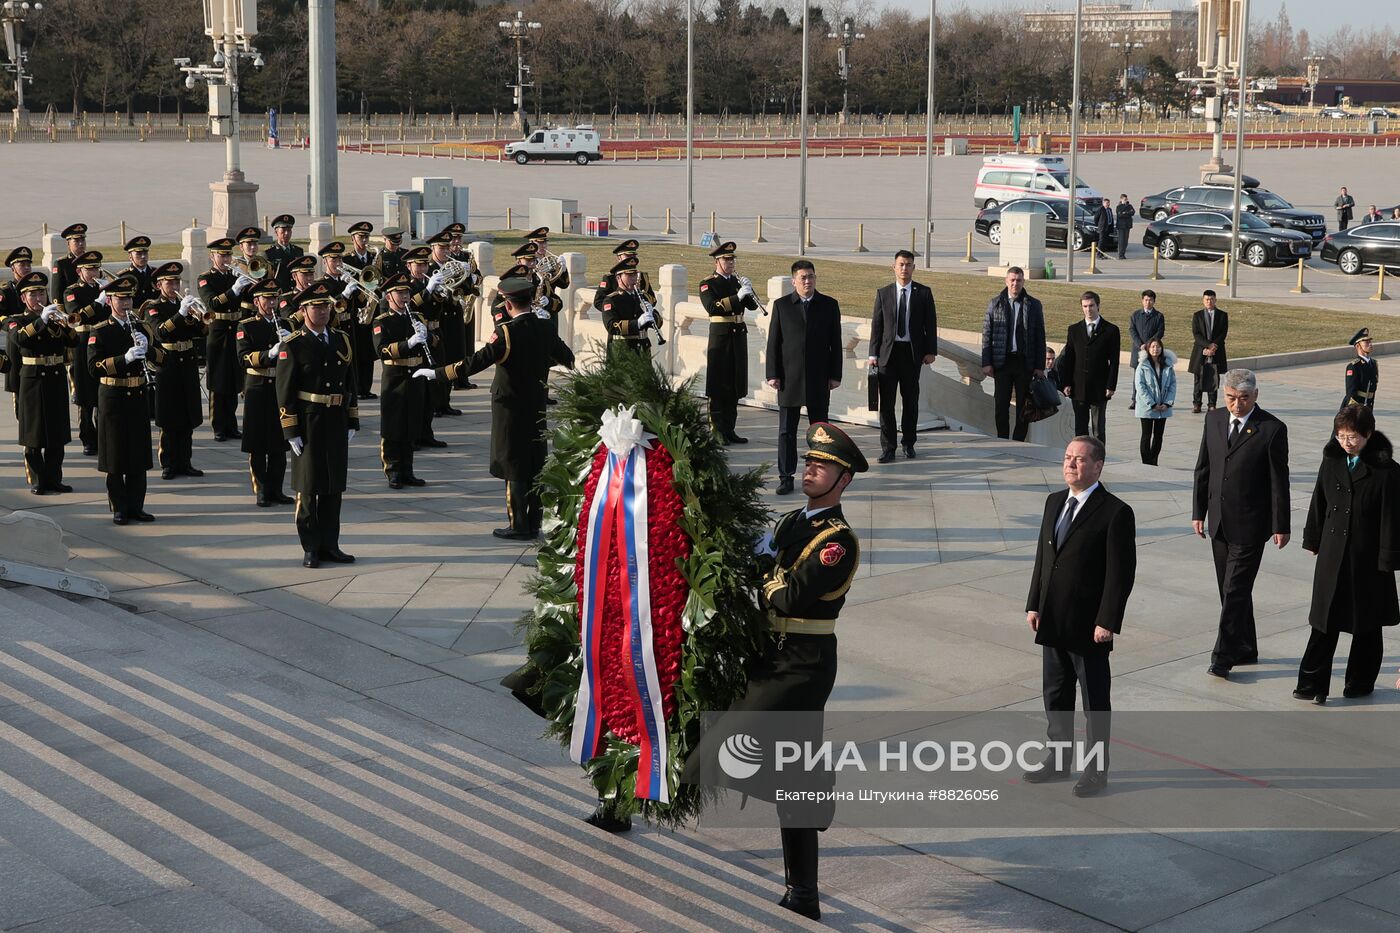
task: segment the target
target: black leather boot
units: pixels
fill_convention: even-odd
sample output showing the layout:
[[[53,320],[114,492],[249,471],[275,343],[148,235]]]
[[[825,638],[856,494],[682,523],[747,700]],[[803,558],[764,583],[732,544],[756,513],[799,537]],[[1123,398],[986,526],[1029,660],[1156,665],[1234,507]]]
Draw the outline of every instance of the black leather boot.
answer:
[[[821,920],[817,882],[818,872],[818,838],[816,829],[784,829],[780,830],[784,861],[786,891],[779,903],[780,906],[813,920]]]

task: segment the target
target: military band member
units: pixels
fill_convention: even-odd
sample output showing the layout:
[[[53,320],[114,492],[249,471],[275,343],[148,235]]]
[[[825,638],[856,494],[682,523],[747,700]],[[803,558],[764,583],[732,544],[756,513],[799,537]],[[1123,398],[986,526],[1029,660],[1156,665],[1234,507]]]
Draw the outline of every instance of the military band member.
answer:
[[[149,250],[152,242],[148,236],[139,235],[129,239],[123,246],[123,250],[127,253],[130,264],[117,275],[130,275],[138,282],[138,288],[133,300],[133,307],[138,308],[156,296],[156,288],[154,276],[155,268],[149,264]]]
[[[39,272],[32,272],[19,282],[19,291],[24,304],[24,318],[13,320],[13,333],[21,367],[17,398],[18,440],[25,450],[26,476],[34,494],[72,492],[72,487],[62,483],[63,447],[72,439],[65,367],[65,349],[77,345],[81,336],[67,325],[65,315],[56,304],[44,305],[49,277]]]
[[[125,525],[130,521],[153,522],[155,517],[144,509],[148,472],[152,465],[147,359],[158,362],[164,357],[144,323],[131,316],[131,302],[138,284],[135,279],[120,275],[105,286],[111,317],[94,327],[87,338],[87,369],[98,382],[98,470],[106,474],[106,487],[114,524]]]
[[[292,486],[297,493],[296,524],[304,553],[303,567],[318,568],[322,560],[351,564],[355,558],[339,548],[341,500],[347,484],[348,443],[360,426],[352,363],[353,349],[349,335],[328,326],[336,298],[328,283],[320,280],[298,296],[298,304],[305,314],[305,326],[282,342],[276,365],[276,388],[282,431],[293,453]]]
[[[10,364],[4,373],[5,390],[11,393],[13,406],[17,412],[21,352],[13,339],[18,326],[23,323],[27,312],[18,285],[32,270],[32,250],[24,245],[10,251],[4,263],[12,271],[12,279],[0,285],[0,326],[3,326],[5,336],[4,349]]]
[[[440,319],[440,351],[436,356],[437,365],[444,366],[464,361],[467,353],[467,329],[464,317],[465,283],[457,289],[440,293],[443,299],[439,301]],[[427,243],[431,251],[429,269],[433,272],[439,271],[450,261],[455,261],[451,254],[451,231],[453,224],[428,239]],[[462,411],[451,406],[451,387],[445,380],[432,384],[429,393],[429,401],[435,416],[460,416]]]
[[[373,231],[373,224],[367,221],[359,221],[350,225],[348,230],[351,240],[350,248],[346,252],[343,258],[345,263],[357,269],[363,269],[376,263],[378,251],[369,245],[369,238]]]
[[[505,273],[502,277],[526,277],[535,282],[537,290],[531,309],[537,316],[558,315],[562,309],[562,300],[556,295],[541,297],[539,293],[540,283],[532,268],[528,263],[528,257],[523,257],[520,262]],[[491,313],[493,326],[506,319],[506,305],[504,295],[498,290],[494,296],[491,305]],[[531,248],[530,243],[521,249]]]
[[[548,452],[546,417],[547,375],[555,363],[573,368],[573,352],[531,308],[537,284],[526,276],[506,276],[498,286],[505,298],[505,320],[497,324],[488,342],[467,361],[444,367],[417,369],[414,377],[461,383],[467,377],[492,365],[496,366],[492,390],[491,475],[506,481],[507,526],[493,530],[493,536],[509,540],[530,540],[538,536],[543,513],[536,484]]]
[[[637,259],[635,255],[622,259],[608,271],[615,283],[615,290],[602,299],[601,314],[608,337],[609,351],[615,346],[625,346],[643,354],[649,354],[651,343],[646,334],[647,329],[656,327],[658,323],[654,309],[643,310],[644,297],[638,289]]]
[[[74,259],[78,279],[64,291],[62,303],[64,311],[70,319],[77,321],[70,326],[81,336],[81,342],[73,349],[70,375],[74,399],[79,411],[78,432],[84,455],[91,456],[97,453],[97,433],[95,413],[98,402],[98,383],[90,373],[86,357],[87,339],[93,327],[105,320],[109,313],[107,307],[109,298],[99,283],[103,258],[102,252],[86,251]]]
[[[475,255],[463,243],[466,230],[465,223],[455,222],[445,228],[451,237],[449,255],[452,259],[468,264],[471,271],[461,290],[465,331],[465,345],[464,358],[475,351],[475,316],[481,301],[481,271]],[[469,382],[463,387],[469,389],[477,388]]]
[[[382,246],[377,255],[376,261],[382,274],[386,278],[396,272],[405,271],[404,260],[408,251],[400,245],[405,231],[397,227],[385,227],[381,232]]]
[[[635,239],[625,239],[612,250],[615,264],[630,257],[637,257],[640,242]],[[595,294],[594,305],[601,306],[601,300],[617,289],[616,278],[610,270],[600,281]],[[655,294],[647,274],[639,270],[637,287],[652,305],[656,304]]]
[[[265,250],[264,257],[270,265],[269,277],[274,279],[281,291],[287,291],[291,286],[290,272],[286,267],[288,262],[305,254],[303,248],[291,242],[291,237],[296,220],[291,214],[280,214],[272,219],[271,224],[274,243]]]
[[[48,280],[48,296],[51,302],[60,303],[67,288],[77,281],[76,258],[87,252],[86,243],[87,225],[83,223],[75,223],[65,228],[60,235],[67,241],[68,253],[56,261],[51,268]]]
[[[237,420],[238,391],[242,383],[242,367],[238,365],[235,334],[238,321],[245,317],[241,310],[246,295],[257,281],[241,272],[235,273],[231,268],[234,243],[230,238],[221,238],[208,243],[212,267],[198,278],[198,295],[211,315],[206,338],[206,384],[210,397],[210,420],[216,442],[241,438]]]
[[[298,297],[316,281],[316,274],[317,261],[316,257],[303,255],[290,260],[287,265],[291,279],[291,289],[285,289],[278,286],[281,293],[277,306],[277,313],[279,317],[290,322],[295,329],[301,326],[303,318],[298,305]]]
[[[377,398],[373,391],[373,363],[377,356],[374,347],[372,329],[380,296],[362,286],[354,273],[366,267],[353,265],[349,261],[350,253],[342,241],[332,241],[317,251],[323,262],[324,277],[338,289],[340,302],[336,318],[331,325],[350,333],[355,350],[356,384],[360,400]]]
[[[413,294],[410,300],[411,310],[421,318],[427,329],[425,354],[436,363],[442,355],[441,333],[442,319],[455,303],[445,292],[444,278],[440,272],[429,273],[431,262],[431,250],[425,246],[414,248],[406,253],[404,265],[411,280]],[[432,421],[436,412],[431,392],[428,403],[424,406],[416,443],[420,447],[440,448],[448,445],[435,437]]]
[[[154,373],[155,403],[155,422],[160,428],[158,455],[164,481],[180,476],[201,477],[204,473],[192,465],[192,436],[194,429],[204,422],[198,353],[198,348],[205,340],[206,324],[193,309],[197,299],[192,295],[180,296],[180,284],[184,269],[180,262],[167,262],[156,268],[152,274],[158,294],[141,306],[136,317],[145,321],[161,353],[161,360],[149,360]]]
[[[745,444],[747,440],[736,433],[738,401],[748,393],[748,340],[744,311],[758,309],[759,303],[753,287],[742,285],[735,276],[735,242],[725,242],[710,253],[715,261],[715,273],[700,283],[701,302],[709,317],[706,386],[712,428],[724,441],[734,444]]]
[[[256,314],[239,322],[237,334],[237,354],[244,371],[243,435],[240,449],[249,455],[249,471],[257,506],[264,508],[294,502],[283,492],[288,446],[282,430],[275,380],[277,361],[284,342],[291,335],[291,324],[275,315],[278,299],[278,287],[275,281],[266,278],[251,290]]]
[[[1345,395],[1341,407],[1353,404],[1373,408],[1379,377],[1378,361],[1371,356],[1373,344],[1368,328],[1362,328],[1350,340],[1358,355],[1346,365]]]
[[[415,475],[413,461],[414,444],[421,430],[424,409],[429,403],[429,386],[421,379],[412,378],[412,374],[428,362],[423,350],[430,335],[425,323],[409,310],[414,287],[406,273],[398,273],[385,281],[383,289],[386,308],[374,321],[373,332],[377,358],[382,362],[381,395],[381,460],[390,488],[399,489],[405,486],[423,486],[426,482]]]
[[[549,228],[545,226],[531,231],[526,237],[527,241],[536,245],[536,272],[540,277],[542,283],[549,294],[569,287],[570,281],[568,270],[561,258],[550,252],[548,242]],[[548,257],[547,263],[551,268],[542,273],[540,267],[540,260]]]

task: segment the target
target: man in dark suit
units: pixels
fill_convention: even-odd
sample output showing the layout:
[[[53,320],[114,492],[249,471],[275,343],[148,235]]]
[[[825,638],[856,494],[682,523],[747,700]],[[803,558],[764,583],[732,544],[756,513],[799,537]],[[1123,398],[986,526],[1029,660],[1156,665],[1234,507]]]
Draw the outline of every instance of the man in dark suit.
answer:
[[[1068,778],[1072,760],[1067,750],[1074,736],[1075,683],[1083,695],[1087,726],[1086,768],[1072,791],[1078,798],[1097,794],[1107,785],[1111,668],[1108,660],[1134,584],[1136,564],[1134,511],[1099,482],[1106,454],[1103,444],[1090,436],[1077,436],[1066,447],[1062,469],[1067,488],[1049,496],[1044,510],[1027,604],[1027,621],[1043,656],[1043,694],[1051,750],[1040,766],[1022,775],[1029,784]]]
[[[1208,409],[1213,411],[1217,405],[1219,379],[1228,369],[1226,346],[1229,325],[1227,312],[1217,307],[1215,290],[1207,288],[1203,293],[1203,307],[1193,315],[1192,324],[1193,346],[1188,368],[1194,376],[1192,413],[1201,413],[1202,394],[1207,395]]]
[[[1206,537],[1208,522],[1222,607],[1218,635],[1208,673],[1225,679],[1234,665],[1253,663],[1258,656],[1251,591],[1269,538],[1281,550],[1290,538],[1290,503],[1287,425],[1257,405],[1258,391],[1254,373],[1241,369],[1228,371],[1223,378],[1226,410],[1207,413],[1194,479],[1192,527],[1197,536]]]
[[[1142,307],[1131,314],[1129,323],[1131,355],[1130,366],[1135,370],[1139,364],[1142,351],[1152,339],[1163,340],[1165,333],[1165,319],[1163,314],[1155,308],[1156,293],[1151,289],[1144,289],[1141,293]],[[1135,409],[1136,379],[1130,379],[1132,386],[1130,409]]]
[[[1005,279],[1005,288],[990,302],[983,322],[981,358],[983,375],[994,379],[995,423],[998,437],[1024,441],[1030,424],[1021,416],[1029,402],[1030,377],[1044,375],[1044,370],[1034,366],[1046,359],[1044,316],[1041,303],[1024,290],[1024,271],[1018,267],[1009,267]],[[1014,434],[1010,426],[1009,406],[1014,388],[1018,415]]]
[[[1097,228],[1097,247],[1100,256],[1107,256],[1113,241],[1115,216],[1111,201],[1104,197],[1094,213],[1094,221]]]
[[[914,459],[918,414],[919,380],[922,366],[934,362],[937,351],[937,321],[935,300],[930,288],[912,280],[915,260],[911,251],[901,250],[896,253],[894,264],[895,282],[877,290],[872,316],[869,363],[872,377],[879,380],[881,440],[881,464],[895,460],[896,433],[895,420],[895,394],[897,390],[904,400],[900,425],[905,456]]]
[[[790,267],[795,291],[773,302],[767,347],[766,378],[769,385],[778,391],[779,414],[778,496],[793,493],[796,464],[796,437],[803,405],[807,410],[809,424],[828,420],[830,392],[840,384],[843,353],[839,305],[835,299],[816,292],[816,272],[809,260],[798,260]]]
[[[1115,236],[1117,248],[1117,258],[1122,259],[1126,258],[1127,247],[1135,217],[1135,208],[1124,192],[1114,210],[1115,224]]]
[[[1085,291],[1080,300],[1085,320],[1069,325],[1065,346],[1057,365],[1064,395],[1072,400],[1075,417],[1075,434],[1080,435],[1090,434],[1090,416],[1093,415],[1093,434],[1101,441],[1106,440],[1106,420],[1107,404],[1116,389],[1121,347],[1121,334],[1117,326],[1103,319],[1099,314],[1100,296],[1092,291]]]

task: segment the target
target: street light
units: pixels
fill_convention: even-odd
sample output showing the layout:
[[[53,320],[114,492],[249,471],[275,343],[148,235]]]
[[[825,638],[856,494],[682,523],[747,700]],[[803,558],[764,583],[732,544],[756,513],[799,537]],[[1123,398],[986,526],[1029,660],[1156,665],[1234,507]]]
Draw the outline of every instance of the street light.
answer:
[[[865,33],[855,32],[853,20],[848,17],[842,22],[841,32],[831,32],[827,34],[827,38],[841,40],[838,49],[838,73],[842,82],[843,94],[843,104],[838,123],[845,124],[848,119],[848,89],[850,72],[849,59],[849,50],[855,41],[866,39]]]
[[[28,15],[42,11],[43,5],[39,2],[30,3],[25,0],[6,0],[0,6],[0,24],[2,24],[9,63],[5,67],[14,74],[16,104],[13,114],[13,120],[16,127],[27,123],[27,112],[24,104],[23,87],[25,83],[32,83],[33,76],[25,71],[29,53],[21,47],[21,33],[23,24]]]
[[[1315,105],[1315,91],[1320,79],[1320,65],[1326,60],[1325,56],[1315,55],[1303,58],[1306,64],[1306,82],[1309,93],[1309,110],[1313,109]]]
[[[1109,48],[1122,49],[1124,56],[1124,65],[1122,83],[1123,104],[1125,108],[1129,98],[1130,66],[1130,58],[1133,50],[1141,49],[1145,47],[1142,42],[1136,42],[1131,39],[1131,32],[1125,30],[1122,42],[1109,42]]]
[[[523,11],[517,11],[514,20],[499,21],[497,26],[506,32],[507,38],[515,42],[517,55],[517,79],[514,85],[506,85],[513,88],[517,125],[523,134],[525,123],[525,115],[523,93],[525,88],[534,86],[533,82],[526,83],[525,76],[531,69],[523,62],[523,43],[529,31],[542,29],[542,23],[525,20]]]

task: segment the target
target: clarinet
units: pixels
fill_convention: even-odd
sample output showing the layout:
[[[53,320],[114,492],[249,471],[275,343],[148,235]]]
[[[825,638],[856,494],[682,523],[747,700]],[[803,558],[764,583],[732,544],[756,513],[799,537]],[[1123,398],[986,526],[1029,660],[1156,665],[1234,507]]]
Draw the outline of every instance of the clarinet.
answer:
[[[649,313],[653,313],[653,321],[643,329],[651,329],[655,330],[658,341],[658,346],[664,346],[667,342],[662,333],[659,322],[655,317],[655,308],[640,289],[636,289],[632,292],[637,296],[643,315]]]
[[[409,315],[412,320],[423,325],[425,336],[422,346],[425,359],[430,367],[436,368],[436,363],[430,349],[431,333],[427,326],[426,319],[416,312],[408,311]]]

